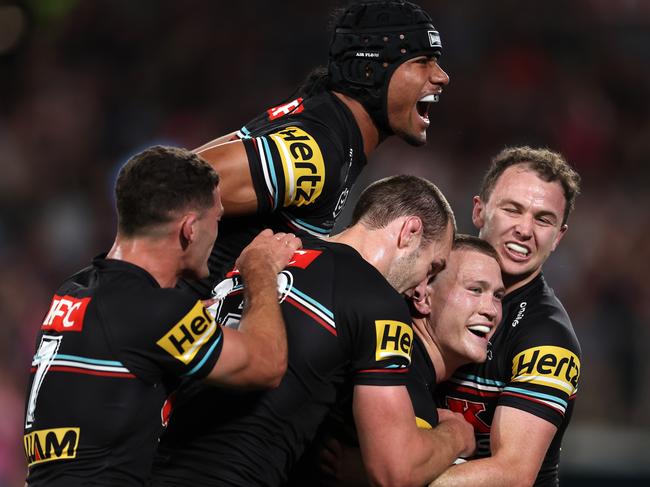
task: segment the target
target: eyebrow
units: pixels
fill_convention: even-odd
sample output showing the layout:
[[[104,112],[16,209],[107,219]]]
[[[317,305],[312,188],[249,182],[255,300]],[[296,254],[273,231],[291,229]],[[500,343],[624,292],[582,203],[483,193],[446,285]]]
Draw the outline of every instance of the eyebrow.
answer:
[[[548,216],[552,217],[558,221],[559,217],[556,213],[551,210],[542,209],[533,213],[536,216]],[[521,204],[511,199],[504,199],[500,204],[510,204],[514,206],[518,209],[522,209],[526,208]]]

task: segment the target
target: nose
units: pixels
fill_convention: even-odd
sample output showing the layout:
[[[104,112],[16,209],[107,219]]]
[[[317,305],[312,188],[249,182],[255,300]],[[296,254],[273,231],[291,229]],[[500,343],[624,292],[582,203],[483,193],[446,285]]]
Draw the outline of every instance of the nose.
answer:
[[[517,236],[522,239],[529,239],[532,235],[533,221],[532,217],[527,215],[523,215],[518,220],[516,224],[514,229]]]
[[[430,76],[430,80],[432,84],[437,85],[446,86],[450,83],[450,79],[448,75],[437,62],[435,62],[431,71]]]
[[[499,315],[501,306],[500,302],[495,300],[493,294],[489,292],[484,292],[481,301],[480,313],[492,322],[496,324],[496,319]]]

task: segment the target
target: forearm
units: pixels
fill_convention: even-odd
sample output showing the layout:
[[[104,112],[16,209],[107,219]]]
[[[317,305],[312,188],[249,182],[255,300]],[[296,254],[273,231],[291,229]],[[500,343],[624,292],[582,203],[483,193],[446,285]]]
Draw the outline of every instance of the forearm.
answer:
[[[413,484],[421,486],[426,484],[440,475],[461,455],[465,447],[464,443],[459,440],[458,430],[453,422],[445,422],[430,430],[418,429],[418,434],[415,442],[410,443],[411,451],[409,455]]]
[[[420,487],[431,481],[448,467],[461,453],[472,453],[474,446],[473,432],[470,424],[461,419],[451,419],[440,423],[433,429],[427,430],[418,428],[408,393],[405,387],[355,386],[353,408],[363,458],[370,481],[374,485],[391,485]]]
[[[442,473],[436,480],[429,484],[430,487],[510,487],[526,485],[531,485],[523,481],[517,474],[516,469],[511,466],[502,464],[499,460],[493,457],[488,457],[452,466]]]
[[[269,267],[263,264],[245,278],[244,307],[239,329],[245,336],[249,358],[249,366],[251,375],[262,378],[263,383],[267,381],[269,386],[277,386],[286,370],[287,364],[287,342],[285,325],[277,295],[277,276]]]

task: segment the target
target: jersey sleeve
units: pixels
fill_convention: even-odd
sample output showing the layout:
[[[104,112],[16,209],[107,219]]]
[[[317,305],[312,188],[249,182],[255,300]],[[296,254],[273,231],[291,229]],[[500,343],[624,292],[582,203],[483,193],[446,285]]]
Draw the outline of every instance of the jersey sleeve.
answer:
[[[328,186],[334,184],[338,185],[338,175],[344,160],[343,156],[337,148],[326,128],[315,124],[308,126],[295,118],[291,124],[267,129],[259,135],[249,136],[243,140],[248,158],[251,174],[258,198],[259,211],[263,213],[278,211],[293,211],[307,207],[312,209],[318,206],[328,196],[329,190]]]
[[[366,283],[366,291],[362,293],[357,292],[357,299],[347,301],[354,306],[345,310],[343,315],[337,321],[341,322],[347,331],[347,346],[351,348],[352,364],[352,380],[355,385],[406,385],[413,344],[413,332],[406,302],[392,289],[383,289],[383,286],[368,286],[369,279]]]
[[[570,327],[564,326],[569,317],[563,316],[556,310],[550,313],[545,309],[530,315],[532,326],[523,329],[514,343],[510,354],[511,360],[511,379],[505,386],[499,398],[498,405],[508,406],[525,411],[544,419],[559,427],[577,392],[580,373],[580,350],[578,342]]]
[[[174,289],[156,289],[137,297],[139,302],[133,303],[130,312],[122,318],[131,320],[130,326],[111,327],[111,331],[115,351],[133,374],[151,382],[157,382],[162,377],[180,378],[191,377],[200,379],[208,375],[220,355],[223,344],[222,330],[200,301],[181,291]]]

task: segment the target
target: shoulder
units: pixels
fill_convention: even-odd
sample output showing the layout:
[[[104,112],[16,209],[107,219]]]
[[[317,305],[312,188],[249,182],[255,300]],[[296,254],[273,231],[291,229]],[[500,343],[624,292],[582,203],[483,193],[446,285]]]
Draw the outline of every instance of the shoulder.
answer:
[[[542,278],[540,283],[528,292],[521,295],[511,303],[509,313],[502,325],[513,329],[527,345],[552,346],[567,348],[573,353],[580,355],[580,346],[569,316],[564,307],[553,291]]]

